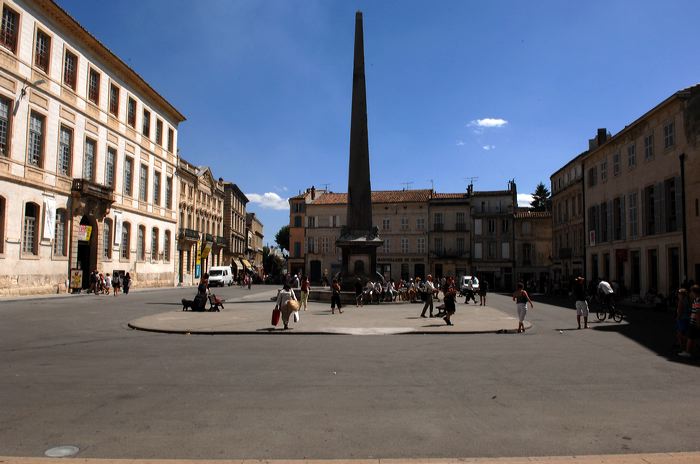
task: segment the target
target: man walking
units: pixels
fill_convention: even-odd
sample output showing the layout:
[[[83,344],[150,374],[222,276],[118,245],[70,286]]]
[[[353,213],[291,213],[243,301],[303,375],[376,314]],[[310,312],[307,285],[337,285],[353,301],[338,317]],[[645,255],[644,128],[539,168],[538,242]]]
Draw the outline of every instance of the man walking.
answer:
[[[584,328],[588,329],[588,320],[589,310],[586,299],[584,281],[583,277],[580,276],[576,278],[573,289],[575,299],[576,317],[577,317],[578,329],[581,329],[581,317],[585,318],[584,319]]]
[[[607,308],[609,313],[611,319],[613,315],[613,305],[614,291],[612,287],[608,281],[604,278],[598,283],[597,290],[601,298],[603,303]]]
[[[425,299],[425,304],[422,311],[420,317],[426,318],[426,311],[429,307],[429,311],[430,317],[434,317],[433,312],[433,301],[434,287],[432,275],[427,275],[426,281],[424,285]]]

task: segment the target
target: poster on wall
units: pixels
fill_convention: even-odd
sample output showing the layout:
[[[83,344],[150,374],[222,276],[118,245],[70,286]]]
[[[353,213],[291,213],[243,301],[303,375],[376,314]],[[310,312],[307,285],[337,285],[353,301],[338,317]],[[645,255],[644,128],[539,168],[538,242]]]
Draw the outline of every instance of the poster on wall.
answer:
[[[55,237],[55,229],[56,209],[56,205],[55,198],[51,197],[44,197],[44,220],[43,235],[45,239],[53,240]]]
[[[86,225],[79,225],[77,231],[76,236],[78,241],[90,241],[91,234],[92,230],[92,226]]]
[[[114,222],[115,226],[114,239],[114,245],[119,245],[121,240],[123,224],[122,213],[115,210],[114,215]]]
[[[80,269],[71,269],[70,278],[70,288],[73,289],[81,289],[82,287],[83,271]]]

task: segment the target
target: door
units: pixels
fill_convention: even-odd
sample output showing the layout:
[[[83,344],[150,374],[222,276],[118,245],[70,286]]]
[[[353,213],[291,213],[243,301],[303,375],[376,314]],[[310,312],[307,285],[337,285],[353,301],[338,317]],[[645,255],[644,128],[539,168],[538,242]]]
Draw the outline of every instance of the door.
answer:
[[[310,281],[315,283],[319,283],[322,277],[321,266],[321,262],[318,260],[312,260],[310,263],[310,277],[309,275]]]

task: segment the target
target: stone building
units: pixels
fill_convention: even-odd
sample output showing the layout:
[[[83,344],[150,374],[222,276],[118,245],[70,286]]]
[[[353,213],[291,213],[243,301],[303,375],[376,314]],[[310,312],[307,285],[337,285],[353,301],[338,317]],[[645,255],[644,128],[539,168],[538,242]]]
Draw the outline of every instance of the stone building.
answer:
[[[236,184],[229,182],[224,182],[224,228],[223,235],[227,243],[224,252],[224,256],[223,263],[231,265],[233,274],[237,276],[246,269],[242,260],[246,258],[246,206],[249,200]]]
[[[472,275],[476,275],[481,280],[488,280],[490,289],[511,291],[514,284],[513,279],[514,255],[513,251],[514,233],[513,224],[515,208],[517,207],[517,189],[514,181],[509,181],[507,190],[497,191],[473,191],[471,196],[472,240],[471,254],[472,258]]]
[[[675,290],[686,276],[685,263],[690,262],[687,278],[699,278],[700,262],[695,242],[691,239],[688,248],[684,247],[684,236],[693,237],[692,232],[699,232],[697,202],[700,184],[695,173],[699,172],[697,143],[700,124],[699,85],[675,93],[622,130],[584,158],[584,176],[585,186],[587,279],[592,280],[604,277],[618,282],[622,288],[636,295],[643,295],[650,289],[666,295]],[[682,178],[681,161],[685,160],[685,186]],[[687,208],[682,209],[685,195]]]
[[[441,193],[435,192],[432,196],[429,203],[430,216],[429,239],[428,237],[431,273],[438,278],[449,275],[460,278],[471,273],[471,237],[470,192],[456,193]]]
[[[248,267],[250,271],[262,277],[263,273],[263,241],[264,237],[263,230],[263,225],[255,213],[246,213],[247,241],[247,261],[243,259],[243,263]]]
[[[290,209],[290,220],[289,225],[290,245],[289,256],[287,261],[288,271],[291,275],[297,274],[304,275],[309,272],[306,266],[305,254],[307,249],[306,245],[306,205],[316,200],[317,195],[325,194],[325,190],[318,190],[313,186],[305,191],[289,199]]]
[[[89,287],[88,272],[96,268],[104,272],[130,272],[134,286],[174,285],[174,244],[177,216],[173,198],[176,194],[177,126],[185,118],[133,70],[109,50],[53,1],[30,2],[2,1],[2,21],[0,27],[0,269],[0,294],[44,293],[65,291],[68,283],[77,290]]]
[[[212,266],[218,266],[223,264],[223,250],[228,245],[223,235],[224,209],[224,183],[222,179],[215,180],[209,167],[195,166],[180,157],[177,171],[180,184],[179,209],[178,258],[178,284],[183,285],[192,285],[197,283],[200,276]]]
[[[548,211],[542,211],[538,212],[527,209],[517,209],[514,215],[514,229],[515,281],[525,283],[527,291],[544,293],[548,290],[550,283],[550,270],[552,262],[552,213]]]

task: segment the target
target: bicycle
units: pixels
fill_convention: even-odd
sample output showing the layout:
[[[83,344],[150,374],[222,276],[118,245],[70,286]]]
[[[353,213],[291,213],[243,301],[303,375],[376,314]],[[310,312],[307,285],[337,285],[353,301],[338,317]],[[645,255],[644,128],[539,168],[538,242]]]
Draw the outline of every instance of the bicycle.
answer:
[[[591,299],[591,303],[595,303],[596,307],[596,316],[599,322],[604,322],[608,317],[612,318],[616,322],[620,322],[624,319],[624,314],[621,310],[617,309],[614,300],[611,298],[609,302],[601,301],[600,296],[596,296]]]

